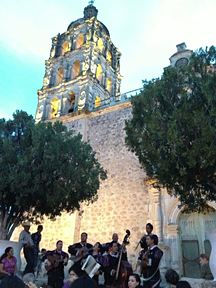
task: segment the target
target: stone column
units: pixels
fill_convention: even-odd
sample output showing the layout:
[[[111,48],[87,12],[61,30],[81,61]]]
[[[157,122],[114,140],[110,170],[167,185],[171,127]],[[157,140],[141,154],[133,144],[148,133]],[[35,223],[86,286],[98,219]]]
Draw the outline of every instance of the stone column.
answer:
[[[72,51],[72,47],[73,39],[74,38],[70,37],[68,45],[68,50],[71,51]]]
[[[60,107],[61,105],[60,110],[60,116],[65,115],[65,111],[63,110],[65,110],[64,99],[63,95],[61,95],[60,102],[61,102]]]
[[[57,42],[57,37],[53,37],[55,38],[52,38],[52,46],[50,52],[50,56],[51,58],[56,56],[57,43],[58,41]]]
[[[154,202],[155,218],[155,227],[156,233],[158,237],[159,242],[161,242],[161,244],[163,240],[162,233],[162,221],[161,206],[160,195],[160,191],[153,191]]]
[[[67,64],[66,64],[64,65],[63,66],[63,73],[62,82],[68,81],[67,80],[68,69],[69,65]]]
[[[61,108],[62,100],[62,96],[61,94],[60,98],[60,100],[58,96],[58,99],[57,112],[56,118],[61,116]]]
[[[85,34],[83,34],[84,39],[83,40],[83,44],[86,44],[87,42],[87,35],[86,34],[87,32],[85,30]]]
[[[68,65],[66,79],[66,81],[70,81],[71,79],[71,74],[72,66],[70,66]]]
[[[107,73],[106,71],[103,75],[104,77],[103,81],[103,85],[104,89],[107,89],[107,80],[108,76],[107,78]]]
[[[172,268],[173,269],[178,271],[176,272],[179,272],[181,267],[180,263],[181,263],[180,255],[182,255],[181,251],[180,250],[180,240],[179,238],[180,228],[178,225],[174,224],[170,224],[166,226],[168,234],[167,237],[169,239],[170,257],[171,261],[170,265]]]

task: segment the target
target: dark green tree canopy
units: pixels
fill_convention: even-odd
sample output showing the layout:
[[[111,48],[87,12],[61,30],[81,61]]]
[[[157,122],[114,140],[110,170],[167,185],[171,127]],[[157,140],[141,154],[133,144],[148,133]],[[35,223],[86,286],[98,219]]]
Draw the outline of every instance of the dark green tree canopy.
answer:
[[[85,201],[92,202],[97,199],[97,193],[100,184],[100,180],[106,179],[106,173],[96,158],[95,153],[89,144],[81,140],[81,135],[74,135],[74,132],[70,131],[60,122],[50,123],[41,123],[35,124],[33,118],[23,111],[16,111],[13,120],[5,121],[5,119],[0,119],[0,131],[1,135],[0,140],[0,239],[9,239],[13,231],[23,220],[27,219],[34,221],[40,220],[45,215],[52,219],[64,212],[72,212],[80,209],[80,203]]]
[[[156,177],[157,181],[154,185],[158,187],[162,187],[166,188],[169,194],[178,197],[183,205],[190,211],[201,211],[205,209],[207,201],[216,201],[216,68],[215,64],[216,56],[216,50],[213,46],[204,50],[201,48],[192,55],[190,61],[189,65],[177,68],[173,67],[166,68],[161,78],[143,82],[144,85],[142,93],[132,99],[132,119],[126,122],[126,144],[137,156],[142,167],[146,172],[148,177]]]

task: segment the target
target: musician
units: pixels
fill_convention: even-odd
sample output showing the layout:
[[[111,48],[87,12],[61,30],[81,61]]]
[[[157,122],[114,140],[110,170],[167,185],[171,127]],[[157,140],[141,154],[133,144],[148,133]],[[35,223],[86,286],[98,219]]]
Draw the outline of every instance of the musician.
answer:
[[[106,257],[108,257],[108,259],[109,263],[107,267],[104,267],[105,275],[105,284],[107,288],[109,287],[113,287],[115,281],[116,275],[119,259],[119,253],[118,244],[116,241],[112,241],[110,244],[111,251],[110,252]],[[122,253],[122,260],[126,260],[127,262],[127,254],[125,250],[124,252],[126,253]]]
[[[148,250],[143,257],[142,261],[143,261],[142,265],[146,268],[146,272],[144,276],[144,280],[143,287],[147,288],[151,288],[151,287],[155,288],[159,288],[159,287],[161,280],[159,268],[160,261],[163,255],[163,251],[158,248],[157,246],[158,242],[158,238],[157,235],[151,234],[146,237],[146,242],[148,246]]]
[[[100,242],[96,242],[93,247],[93,250],[91,254],[95,259],[101,266],[99,270],[97,271],[93,277],[94,281],[99,284],[99,274],[102,275],[105,268],[106,267],[109,265],[109,261],[108,257],[105,256],[105,257],[101,255],[102,249],[102,244],[101,246]]]
[[[47,275],[48,273],[48,285],[52,286],[54,288],[62,288],[62,287],[64,283],[64,266],[66,266],[68,262],[68,254],[62,250],[63,245],[63,241],[59,240],[58,240],[56,244],[56,249],[52,251],[47,251],[46,254],[45,267],[47,271],[48,269]]]
[[[75,257],[80,258],[80,260],[75,262],[81,262],[81,259],[84,251],[87,250],[89,250],[85,252],[85,256],[87,253],[88,255],[93,245],[89,243],[87,243],[88,234],[86,232],[82,232],[81,235],[81,241],[78,243],[73,244],[68,247],[68,252],[73,256],[77,256]]]
[[[146,249],[148,248],[147,245],[146,241],[146,237],[151,234],[152,234],[153,230],[153,225],[151,223],[147,223],[146,226],[146,234],[141,238],[140,243],[141,248]]]
[[[112,242],[107,242],[107,243],[103,245],[103,255],[109,254],[111,250],[110,249],[110,243]],[[117,233],[113,233],[112,237],[112,241],[118,242],[117,243],[119,251],[121,247],[121,245],[118,241],[118,235]]]
[[[146,234],[144,234],[136,248],[137,250],[139,243],[142,249],[143,248],[139,253],[139,257],[137,262],[137,266],[140,267],[143,255],[145,254],[148,248],[146,241],[146,237],[151,234],[152,234],[153,229],[153,225],[151,223],[147,223],[146,226]]]

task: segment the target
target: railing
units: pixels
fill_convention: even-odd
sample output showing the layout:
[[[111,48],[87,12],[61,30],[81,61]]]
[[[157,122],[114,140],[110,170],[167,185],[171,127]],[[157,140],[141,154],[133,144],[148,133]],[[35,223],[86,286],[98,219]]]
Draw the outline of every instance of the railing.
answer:
[[[120,95],[116,97],[112,97],[110,96],[105,99],[101,99],[100,98],[101,102],[100,106],[96,107],[96,108],[94,107],[90,110],[96,111],[94,110],[99,110],[106,107],[115,105],[121,103],[123,103],[130,100],[130,98],[136,96],[141,93],[141,92],[143,88],[139,88],[139,89],[132,90],[125,93],[121,94]]]

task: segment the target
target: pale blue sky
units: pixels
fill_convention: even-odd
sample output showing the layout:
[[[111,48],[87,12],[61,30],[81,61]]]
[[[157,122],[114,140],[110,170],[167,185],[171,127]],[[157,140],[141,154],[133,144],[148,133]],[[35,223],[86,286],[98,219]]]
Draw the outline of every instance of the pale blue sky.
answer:
[[[161,76],[164,67],[169,66],[169,57],[176,52],[176,45],[185,41],[187,48],[193,50],[207,46],[216,45],[215,32],[215,22],[216,0],[105,0],[96,0],[94,5],[98,8],[98,20],[104,23],[109,30],[113,42],[122,53],[121,64],[121,73],[124,77],[122,81],[121,93],[142,87],[142,79],[151,79]],[[16,109],[27,111],[35,117],[37,105],[37,90],[42,87],[44,72],[44,61],[48,59],[51,45],[51,38],[59,33],[65,32],[70,22],[82,17],[84,7],[88,5],[88,0],[63,0],[59,1],[53,0],[10,0],[1,3],[0,18],[0,98],[1,102],[0,109],[0,118],[11,118]]]

